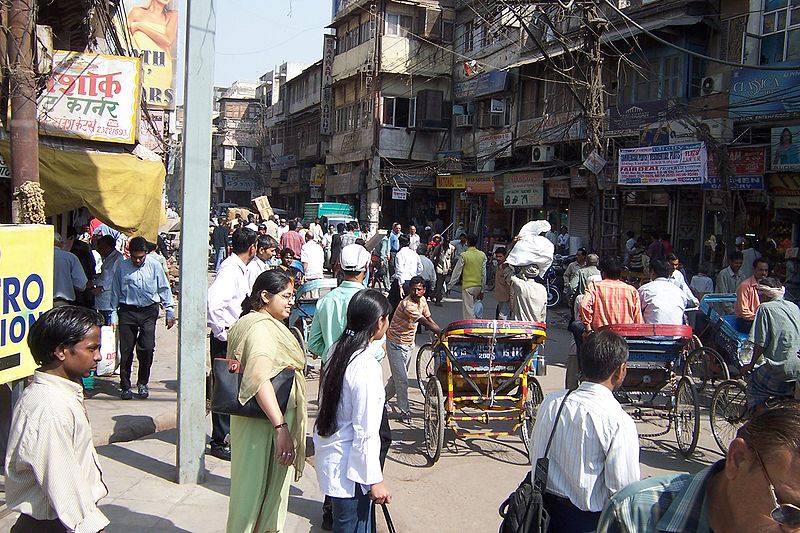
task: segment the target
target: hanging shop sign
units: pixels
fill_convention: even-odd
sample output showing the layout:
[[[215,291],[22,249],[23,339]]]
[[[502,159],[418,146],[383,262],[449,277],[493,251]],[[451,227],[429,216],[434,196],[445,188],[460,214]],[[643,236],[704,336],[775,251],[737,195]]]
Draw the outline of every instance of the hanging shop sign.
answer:
[[[779,171],[800,171],[800,126],[792,126],[790,127],[773,128],[771,131],[771,169]]]
[[[320,135],[332,135],[332,115],[333,95],[331,86],[333,82],[332,75],[333,62],[335,53],[335,35],[324,35],[322,69],[322,89],[320,107],[321,112],[320,117]]]
[[[392,200],[407,200],[408,194],[408,189],[400,187],[392,187]]]
[[[765,150],[761,148],[731,148],[728,153],[731,176],[729,182],[730,190],[759,190],[764,189],[765,157]],[[708,153],[708,173],[707,180],[702,186],[706,189],[721,189],[721,182],[719,174],[719,166],[714,153]]]
[[[326,179],[326,195],[331,196],[337,196],[355,194],[359,192],[361,171],[355,171],[355,172],[339,175],[329,175]]]
[[[480,158],[487,158],[510,157],[512,152],[511,148],[512,142],[512,131],[500,132],[502,133],[486,134],[482,135],[478,142],[478,151],[477,156]]]
[[[161,110],[154,110],[141,114],[139,122],[139,134],[138,139],[139,143],[157,154],[164,154],[166,149],[164,141],[165,121],[165,111]]]
[[[436,182],[437,189],[458,189],[462,190],[466,188],[466,177],[462,174],[450,174],[446,175],[437,175]]]
[[[226,191],[252,191],[255,187],[255,180],[249,177],[245,177],[229,174],[225,174],[224,178],[225,188]]]
[[[466,189],[469,193],[479,194],[493,194],[495,191],[494,174],[464,174]]]
[[[509,173],[504,176],[503,185],[503,205],[507,208],[520,208],[539,207],[543,205],[543,180],[541,172],[524,172],[522,173]]]
[[[36,103],[40,132],[44,135],[129,144],[135,143],[140,94],[139,59],[135,58],[65,51],[55,51],[53,57],[53,71]]]
[[[702,130],[713,138],[724,141],[730,141],[733,136],[733,121],[723,118],[717,118],[700,121],[697,125],[681,120],[673,120],[643,125],[639,133],[639,146],[652,146],[672,144],[682,144],[698,142],[698,130]]]
[[[680,117],[685,111],[685,105],[682,100],[671,99],[636,103],[611,107],[608,112],[608,127],[605,133],[610,136],[626,136],[639,135],[641,128],[648,124],[659,123]]]
[[[325,182],[326,172],[326,165],[314,165],[311,171],[310,185],[314,187],[319,187],[323,186]]]
[[[2,285],[3,299],[0,321],[0,385],[31,376],[37,367],[27,344],[27,335],[32,325],[41,314],[52,307],[53,287],[53,227],[40,225],[5,225],[0,228],[0,281]]]
[[[787,209],[800,210],[800,196],[787,196],[783,197],[774,197],[774,207],[780,209]]]
[[[623,149],[619,150],[618,181],[619,185],[682,185],[701,184],[705,182],[707,175],[707,150],[704,143],[690,143],[690,144],[644,147],[629,149]]]
[[[507,89],[508,81],[508,71],[493,70],[484,72],[465,81],[454,84],[453,89],[453,93],[456,100],[465,100],[477,97],[484,96],[504,91]]]
[[[800,78],[797,74],[797,70],[771,71],[745,68],[733,71],[731,78],[729,96],[730,110],[731,117],[738,121],[747,121],[751,122],[765,120],[787,119],[800,117],[800,108],[797,104],[800,99]],[[785,62],[781,64],[788,67],[795,65],[800,69],[800,61],[796,62]]]
[[[570,198],[570,180],[554,180],[547,182],[547,189],[548,197],[553,198]]]

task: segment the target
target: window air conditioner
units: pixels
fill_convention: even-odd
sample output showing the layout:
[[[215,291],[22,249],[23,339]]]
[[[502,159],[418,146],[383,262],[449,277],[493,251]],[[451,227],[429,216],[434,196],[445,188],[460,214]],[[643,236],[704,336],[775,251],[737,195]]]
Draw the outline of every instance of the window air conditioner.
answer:
[[[537,163],[545,163],[553,161],[554,154],[553,145],[536,145],[532,147],[532,162]]]

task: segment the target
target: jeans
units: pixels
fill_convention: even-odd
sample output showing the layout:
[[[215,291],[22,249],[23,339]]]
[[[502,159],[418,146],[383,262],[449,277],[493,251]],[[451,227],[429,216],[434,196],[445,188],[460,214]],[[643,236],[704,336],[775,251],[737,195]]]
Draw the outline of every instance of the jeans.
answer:
[[[581,349],[583,344],[583,334],[586,330],[585,325],[580,320],[576,320],[569,323],[568,330],[573,334],[576,346],[577,353],[580,354]]]
[[[510,302],[498,302],[496,312],[496,320],[509,320],[511,316]]]
[[[385,393],[387,401],[397,395],[397,403],[399,410],[407,414],[410,410],[408,398],[408,374],[407,369],[413,344],[399,344],[387,339],[387,351],[391,372],[391,376],[388,381],[386,386]]]
[[[226,256],[226,250],[223,246],[223,248],[217,248],[216,250],[215,265],[215,271],[218,271],[220,267],[221,263],[222,263]]]
[[[98,310],[99,314],[100,313],[104,320],[104,325],[108,326],[111,325],[111,321],[113,312],[112,310]]]
[[[355,492],[355,496],[351,498],[341,498],[331,497],[333,516],[333,533],[370,533],[371,529],[371,509],[372,503],[367,494],[363,494],[363,491],[360,486],[356,485]]]

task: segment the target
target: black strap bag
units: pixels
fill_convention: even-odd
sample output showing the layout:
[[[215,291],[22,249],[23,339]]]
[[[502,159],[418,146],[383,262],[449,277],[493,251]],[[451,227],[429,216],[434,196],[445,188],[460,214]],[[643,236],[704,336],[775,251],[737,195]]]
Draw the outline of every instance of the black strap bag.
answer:
[[[538,459],[536,463],[536,473],[533,483],[530,471],[519,486],[500,506],[499,513],[503,520],[499,529],[500,533],[548,533],[550,518],[544,503],[543,497],[547,482],[549,462],[547,458],[557,425],[566,400],[571,391],[568,391],[562,400],[556,415],[543,458]]]
[[[243,366],[240,361],[234,359],[214,358],[213,363],[213,383],[210,410],[215,413],[233,415],[254,418],[267,418],[254,396],[242,406],[239,401],[239,392],[243,375]],[[292,367],[286,367],[271,380],[282,413],[286,413],[294,381],[295,371]]]

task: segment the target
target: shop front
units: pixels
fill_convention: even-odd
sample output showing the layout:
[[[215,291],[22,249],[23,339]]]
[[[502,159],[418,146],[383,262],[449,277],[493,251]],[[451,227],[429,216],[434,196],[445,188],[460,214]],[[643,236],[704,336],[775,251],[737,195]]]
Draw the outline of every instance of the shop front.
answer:
[[[453,228],[458,226],[456,214],[461,212],[461,205],[463,201],[460,196],[466,191],[466,179],[464,175],[460,174],[438,174],[436,180],[436,202],[437,220],[434,221],[434,233],[439,233],[449,226],[451,229],[447,237],[453,239]]]
[[[436,218],[437,211],[436,174],[433,170],[416,171],[404,170],[390,172],[387,176],[388,182],[383,186],[381,208],[381,227],[388,229],[389,225],[396,221],[401,223],[405,232],[410,224],[415,225],[418,233],[423,234],[425,227],[432,226]]]
[[[547,219],[548,215],[544,200],[544,186],[543,173],[539,171],[529,171],[527,172],[507,172],[502,178],[502,186],[499,191],[506,214],[507,226],[494,226],[494,232],[489,236],[494,240],[507,243],[516,235],[523,225],[532,220]],[[556,223],[559,219],[553,218]]]

